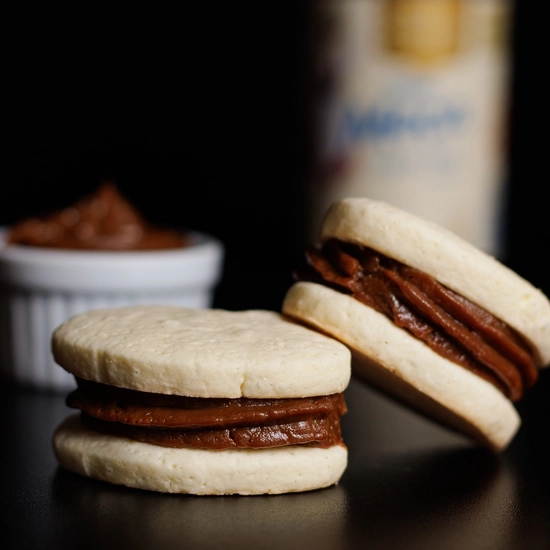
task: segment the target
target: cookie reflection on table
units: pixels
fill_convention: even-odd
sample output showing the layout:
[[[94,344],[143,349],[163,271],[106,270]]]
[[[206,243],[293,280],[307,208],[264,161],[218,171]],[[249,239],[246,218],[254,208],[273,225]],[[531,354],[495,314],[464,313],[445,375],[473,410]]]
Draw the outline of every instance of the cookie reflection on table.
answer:
[[[86,530],[86,538],[94,545],[108,544],[115,540],[124,540],[127,547],[143,547],[146,541],[154,541],[155,547],[220,548],[224,546],[250,548],[268,547],[291,548],[303,547],[305,541],[317,550],[338,548],[341,541],[345,540],[346,518],[349,509],[345,489],[339,485],[324,489],[300,493],[263,496],[195,496],[166,494],[122,487],[95,480],[86,479],[59,468],[53,480],[53,497],[63,514],[70,518],[74,508],[87,510],[87,525],[73,524],[71,528],[64,527],[64,540],[59,541],[62,547],[70,547],[83,539],[82,529]]]
[[[356,526],[355,531],[349,534],[349,541],[369,539],[372,543],[371,548],[396,548],[404,540],[408,541],[408,548],[436,548],[445,540],[445,549],[479,548],[482,541],[482,548],[504,548],[510,534],[515,530],[514,524],[521,521],[519,495],[515,477],[502,458],[485,449],[473,447],[397,454],[366,460],[352,458],[348,472],[341,482],[344,487],[353,486],[354,490],[347,495],[350,510],[365,510],[358,500],[367,500],[369,513],[359,518],[350,517],[350,524]]]

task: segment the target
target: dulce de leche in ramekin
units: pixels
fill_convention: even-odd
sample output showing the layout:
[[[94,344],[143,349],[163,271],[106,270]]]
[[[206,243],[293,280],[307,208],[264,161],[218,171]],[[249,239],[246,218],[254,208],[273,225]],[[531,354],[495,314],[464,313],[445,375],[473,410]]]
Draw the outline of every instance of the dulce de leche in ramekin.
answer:
[[[192,230],[158,226],[149,222],[121,193],[113,182],[103,182],[94,193],[61,210],[23,220],[8,227],[0,228],[0,376],[19,384],[36,388],[64,391],[74,386],[74,379],[56,367],[49,347],[51,335],[57,326],[74,315],[93,309],[143,304],[172,304],[185,307],[206,308],[212,305],[216,286],[222,276],[224,247],[216,237]]]

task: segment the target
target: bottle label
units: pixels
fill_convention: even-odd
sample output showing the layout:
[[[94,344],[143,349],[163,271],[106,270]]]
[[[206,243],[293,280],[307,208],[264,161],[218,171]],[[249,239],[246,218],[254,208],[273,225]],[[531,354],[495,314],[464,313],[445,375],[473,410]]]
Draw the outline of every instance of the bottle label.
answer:
[[[324,37],[318,48],[321,83],[317,115],[318,127],[318,173],[311,186],[311,238],[315,237],[323,214],[332,202],[346,196],[364,196],[389,202],[445,226],[489,253],[498,255],[500,243],[499,226],[506,173],[506,115],[509,60],[505,27],[508,18],[507,3],[500,0],[323,0],[322,7]]]

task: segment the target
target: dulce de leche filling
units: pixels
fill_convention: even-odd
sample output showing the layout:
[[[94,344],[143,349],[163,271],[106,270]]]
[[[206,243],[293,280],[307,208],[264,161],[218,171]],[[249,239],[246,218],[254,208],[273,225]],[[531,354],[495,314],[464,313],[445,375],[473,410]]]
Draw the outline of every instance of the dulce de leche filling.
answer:
[[[7,244],[13,244],[62,249],[95,250],[152,250],[178,248],[188,245],[188,237],[173,229],[156,227],[146,221],[141,215],[121,194],[112,182],[103,182],[93,195],[82,199],[73,205],[45,216],[26,219],[12,226],[7,234]]]
[[[538,377],[537,360],[534,352],[523,338],[508,325],[485,310],[444,286],[427,274],[389,258],[373,249],[332,239],[328,241],[320,248],[311,247],[306,250],[304,265],[295,270],[294,279],[316,282],[350,295],[388,317],[398,326],[407,330],[425,343],[438,354],[488,380],[513,401],[519,400],[525,391],[535,383]]]
[[[172,395],[154,394],[110,386],[77,378],[78,388],[68,395],[66,402],[69,407],[80,409],[83,423],[96,431],[113,434],[160,446],[180,448],[188,447],[219,450],[241,448],[259,449],[299,444],[326,448],[335,445],[343,445],[340,423],[340,416],[348,410],[342,393],[316,397],[281,399],[252,399],[196,398]]]

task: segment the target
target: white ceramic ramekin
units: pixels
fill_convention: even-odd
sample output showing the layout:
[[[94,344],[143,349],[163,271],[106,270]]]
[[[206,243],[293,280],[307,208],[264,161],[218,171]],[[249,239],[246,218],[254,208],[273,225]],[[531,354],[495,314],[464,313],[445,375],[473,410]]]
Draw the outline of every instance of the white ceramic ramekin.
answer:
[[[133,305],[148,303],[169,304],[197,308],[211,307],[215,289],[222,275],[224,254],[223,244],[212,236],[197,232],[191,232],[192,243],[189,247],[168,250],[111,252],[63,250],[24,246],[5,246],[6,229],[0,228],[0,376],[18,384],[44,390],[63,391],[77,387],[74,378],[54,362],[51,352],[51,336],[55,328],[71,316],[92,309]]]

